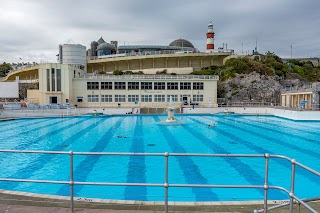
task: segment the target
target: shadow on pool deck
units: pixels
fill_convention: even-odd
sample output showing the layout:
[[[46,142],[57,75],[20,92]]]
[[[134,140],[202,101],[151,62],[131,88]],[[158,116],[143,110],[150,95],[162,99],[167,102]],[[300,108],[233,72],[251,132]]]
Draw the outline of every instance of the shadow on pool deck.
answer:
[[[69,205],[69,201],[50,199],[17,195],[1,194],[0,192],[0,213],[38,213],[42,212],[49,213],[70,213]],[[131,212],[140,213],[149,213],[164,212],[164,206],[150,205],[109,204],[82,202],[75,202],[75,212],[84,213],[127,213]],[[197,213],[204,212],[235,212],[252,213],[254,209],[259,209],[263,207],[263,205],[226,205],[204,206],[197,205],[193,206],[169,206],[169,212],[193,212]],[[288,206],[281,209],[269,211],[275,213],[289,213]],[[314,202],[309,204],[316,210],[320,211],[320,202]],[[301,207],[301,213],[305,213],[310,212],[303,207]],[[295,205],[296,213],[298,208]]]

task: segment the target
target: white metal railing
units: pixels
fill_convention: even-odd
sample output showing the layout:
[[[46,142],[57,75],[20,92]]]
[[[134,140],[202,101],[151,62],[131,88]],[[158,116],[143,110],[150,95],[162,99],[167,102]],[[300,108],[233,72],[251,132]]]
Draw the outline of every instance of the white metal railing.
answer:
[[[217,75],[159,75],[161,74],[151,75],[147,74],[141,75],[107,75],[89,74],[85,74],[78,77],[76,78],[85,79],[98,79],[96,80],[103,79],[111,79],[109,80],[116,79],[123,79],[123,80],[127,79],[131,80],[132,79],[151,79],[149,80],[158,79],[168,80],[173,79],[182,80],[186,80],[190,79],[191,80],[202,79],[219,80],[219,76]]]
[[[305,200],[298,198],[295,194],[295,180],[296,168],[297,166],[319,177],[320,177],[320,172],[314,170],[296,161],[285,156],[265,154],[210,154],[188,153],[139,153],[117,152],[75,152],[71,151],[67,152],[63,151],[46,151],[24,150],[0,150],[0,153],[18,153],[41,154],[69,155],[70,171],[69,169],[70,179],[65,181],[45,180],[18,179],[14,178],[0,178],[0,181],[15,182],[43,183],[46,184],[68,184],[70,187],[70,211],[74,213],[74,185],[85,185],[108,186],[138,186],[161,187],[165,188],[164,201],[165,212],[168,213],[168,199],[169,193],[168,189],[171,187],[204,188],[236,188],[264,189],[264,202],[263,209],[253,211],[256,213],[261,212],[267,212],[273,209],[279,208],[285,206],[282,204],[276,205],[268,208],[268,195],[269,189],[276,189],[284,192],[290,197],[289,208],[289,212],[293,213],[293,206],[295,203],[299,203],[313,213],[319,213],[306,203]],[[260,185],[225,185],[203,184],[170,184],[168,179],[169,173],[168,166],[169,168],[169,156],[180,157],[184,156],[193,157],[210,157],[235,158],[233,157],[242,158],[265,158],[265,168],[264,183]],[[115,156],[153,156],[164,157],[164,183],[129,183],[107,182],[82,182],[74,181],[73,156],[76,155],[82,155]],[[269,185],[269,158],[277,158],[289,161],[292,165],[290,190],[286,189],[280,186],[273,186]],[[310,200],[316,200],[315,199],[308,199]]]
[[[308,84],[310,85],[297,86],[283,87],[281,91],[284,93],[297,92],[311,92],[313,89],[312,84]]]
[[[218,103],[218,107],[278,107],[279,105],[279,103],[267,102],[228,102],[226,103]]]
[[[234,50],[230,49],[217,49],[209,52],[195,52],[188,50],[170,50],[152,51],[134,52],[117,54],[104,56],[93,56],[87,57],[87,60],[96,60],[110,58],[126,57],[133,56],[138,56],[157,55],[176,54],[189,54],[193,53],[197,54],[220,53],[228,53],[233,54],[234,52]]]

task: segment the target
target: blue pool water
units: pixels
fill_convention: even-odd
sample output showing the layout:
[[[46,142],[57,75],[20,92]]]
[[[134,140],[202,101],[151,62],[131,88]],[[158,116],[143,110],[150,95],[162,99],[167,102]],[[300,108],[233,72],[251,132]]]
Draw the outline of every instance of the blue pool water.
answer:
[[[320,170],[320,141],[319,122],[297,122],[270,116],[227,116],[211,115],[177,116],[176,119],[185,123],[179,126],[169,126],[156,124],[167,119],[165,115],[152,115],[150,116],[114,116],[58,118],[24,119],[4,122],[0,123],[0,137],[1,149],[24,150],[40,150],[92,152],[139,152],[212,153],[231,153],[262,154],[267,153],[284,155],[297,160],[318,171]],[[215,158],[193,157],[169,157],[169,183],[264,185],[265,160],[249,158]],[[74,157],[74,181],[120,182],[164,183],[164,162],[163,157],[119,156],[78,156]],[[20,154],[0,153],[0,163],[1,177],[49,180],[69,180],[69,155]],[[253,189],[216,189],[194,188],[169,188],[169,201],[204,201],[259,200],[263,198],[263,190]],[[152,201],[163,201],[164,189],[152,187],[127,187],[75,186],[75,196],[95,198]],[[69,195],[69,185],[0,182],[0,189],[59,195]],[[320,178],[298,168],[296,175],[296,194],[302,198],[309,198],[319,196]],[[280,159],[270,159],[269,184],[290,188],[291,164],[287,161]],[[285,194],[276,190],[270,190],[269,199],[288,199]],[[216,127],[207,128],[208,124],[218,123]]]

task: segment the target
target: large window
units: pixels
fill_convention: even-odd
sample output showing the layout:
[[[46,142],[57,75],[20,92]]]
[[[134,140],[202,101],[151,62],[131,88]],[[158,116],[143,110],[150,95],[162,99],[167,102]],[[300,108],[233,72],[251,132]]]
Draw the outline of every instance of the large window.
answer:
[[[178,95],[171,95],[167,95],[167,102],[171,101],[170,100],[170,96],[171,96],[173,102],[178,102]]]
[[[52,87],[52,91],[56,91],[55,88],[55,70],[53,67],[51,70],[51,77]]]
[[[202,82],[193,82],[193,90],[203,90],[204,88],[204,83]]]
[[[165,95],[154,95],[154,102],[165,102]]]
[[[152,95],[141,95],[141,102],[152,102]]]
[[[154,82],[154,90],[165,90],[165,82]]]
[[[152,90],[152,82],[141,82],[141,90]]]
[[[139,90],[139,82],[128,82],[128,90]]]
[[[178,90],[178,82],[167,82],[167,90]]]
[[[87,82],[87,89],[90,90],[99,90],[99,82]]]
[[[180,82],[180,90],[191,90],[191,82]]]
[[[126,90],[126,82],[115,82],[115,90]]]
[[[99,95],[88,95],[88,102],[99,102]]]
[[[50,91],[50,69],[47,69],[47,91]]]
[[[61,91],[61,69],[57,69],[56,72],[57,70],[57,91]]]
[[[112,102],[112,95],[101,95],[101,102]]]
[[[193,102],[203,102],[203,95],[193,95]]]
[[[139,102],[139,95],[128,95],[128,102],[137,102],[135,101]]]
[[[115,102],[126,102],[126,100],[125,95],[115,95]]]
[[[112,82],[101,82],[101,90],[112,90]]]

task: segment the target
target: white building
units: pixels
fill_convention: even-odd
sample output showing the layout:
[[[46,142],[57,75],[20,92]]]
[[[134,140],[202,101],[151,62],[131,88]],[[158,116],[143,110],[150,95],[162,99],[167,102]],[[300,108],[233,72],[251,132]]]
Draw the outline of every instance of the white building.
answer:
[[[44,105],[51,104],[70,104],[79,107],[139,107],[158,108],[165,107],[171,96],[175,106],[180,108],[181,104],[185,105],[196,104],[200,106],[211,107],[215,107],[217,103],[217,86],[218,76],[198,75],[105,75],[85,74],[83,70],[77,68],[72,65],[53,63],[47,64],[39,65],[39,90],[28,90],[28,100],[34,100],[32,102]]]

